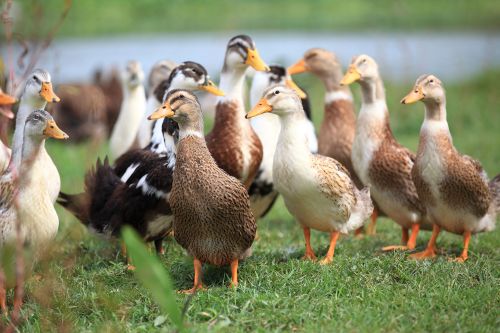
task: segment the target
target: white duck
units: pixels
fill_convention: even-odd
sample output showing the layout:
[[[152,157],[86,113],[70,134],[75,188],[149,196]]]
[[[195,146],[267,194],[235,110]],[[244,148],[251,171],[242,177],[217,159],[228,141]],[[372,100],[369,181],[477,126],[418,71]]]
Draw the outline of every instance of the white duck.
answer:
[[[254,108],[247,115],[247,119],[268,112],[278,115],[281,123],[281,129],[274,158],[273,171],[273,178],[276,188],[283,197],[287,208],[303,227],[306,244],[306,250],[305,259],[316,259],[310,244],[310,228],[331,233],[330,247],[321,264],[327,264],[333,261],[335,246],[340,233],[346,233],[359,227],[372,214],[373,206],[371,201],[369,188],[358,190],[345,167],[334,159],[324,156],[311,154],[308,144],[305,129],[303,125],[305,118],[300,99],[294,91],[282,86],[274,86],[265,91],[264,96]]]
[[[119,115],[112,132],[110,140],[110,153],[113,158],[120,156],[132,148],[138,148],[133,146],[146,109],[146,98],[144,84],[144,73],[139,62],[135,61],[130,61],[123,72],[121,77],[122,81],[123,99]]]
[[[249,189],[250,200],[253,213],[256,219],[263,217],[270,209],[277,198],[278,192],[274,189],[272,173],[274,156],[281,125],[279,119],[274,115],[265,113],[258,117],[252,118],[250,122],[255,132],[261,141],[263,148],[263,157],[256,176]],[[264,91],[273,85],[279,84],[286,85],[290,88],[295,90],[301,99],[304,110],[308,103],[307,96],[292,80],[285,67],[272,65],[269,72],[265,72],[257,71],[254,75],[250,92],[250,97],[251,105],[256,105],[263,95]],[[316,153],[318,149],[318,143],[313,123],[310,119],[306,119],[303,125],[307,133],[308,144],[312,153]]]
[[[50,74],[46,71],[42,69],[35,69],[25,83],[25,87],[20,102],[16,117],[16,125],[12,141],[12,155],[9,167],[17,170],[18,172],[21,165],[24,127],[26,120],[33,110],[45,109],[47,102],[60,102],[59,98],[53,91]],[[37,169],[39,176],[48,179],[52,179],[48,186],[49,195],[53,203],[57,199],[60,189],[60,177],[57,168],[47,152],[43,144],[39,157],[43,166]]]
[[[20,236],[23,244],[27,244],[38,253],[55,237],[58,229],[59,221],[48,191],[50,183],[58,180],[39,176],[45,165],[40,156],[44,151],[45,138],[52,137],[58,139],[68,139],[67,135],[60,130],[49,113],[43,110],[35,110],[27,118],[25,122],[21,158],[21,169],[10,169],[4,172],[0,178],[0,249],[9,244],[13,243],[17,238],[17,223],[20,222]],[[0,305],[6,313],[5,286],[0,286]]]

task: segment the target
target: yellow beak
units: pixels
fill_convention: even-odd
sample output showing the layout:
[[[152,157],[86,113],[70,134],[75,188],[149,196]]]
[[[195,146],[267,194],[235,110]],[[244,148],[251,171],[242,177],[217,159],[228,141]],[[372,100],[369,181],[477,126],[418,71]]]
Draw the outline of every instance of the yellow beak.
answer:
[[[417,86],[417,87],[405,96],[401,101],[402,104],[411,104],[421,100],[424,98],[424,95],[420,86]]]
[[[44,98],[47,102],[59,102],[60,100],[60,98],[55,94],[53,90],[52,85],[50,82],[44,82],[43,81],[42,86],[40,93],[40,96]]]
[[[290,78],[285,80],[285,82],[288,87],[294,90],[301,99],[303,99],[307,98],[307,96],[305,92]]]
[[[301,73],[309,71],[309,70],[307,67],[304,59],[301,59],[293,65],[289,67],[288,68],[287,70],[290,75],[298,74]]]
[[[273,108],[268,102],[266,98],[261,98],[257,104],[258,105],[254,106],[252,110],[246,114],[245,118],[248,119],[259,115],[268,112],[272,112]]]
[[[254,68],[255,70],[260,71],[269,71],[270,69],[262,59],[259,54],[257,49],[247,49],[247,58],[245,62],[245,64],[246,64]]]
[[[168,101],[166,101],[163,105],[155,110],[148,118],[150,120],[155,120],[163,118],[172,118],[175,114],[170,105]]]
[[[50,137],[57,139],[68,139],[69,137],[66,133],[61,130],[55,122],[54,120],[49,120],[46,125],[45,129],[43,133],[45,136]]]
[[[346,73],[340,82],[341,85],[348,85],[361,79],[361,75],[355,65],[350,65]]]
[[[0,105],[8,105],[16,103],[17,99],[11,96],[0,91]]]
[[[9,108],[4,106],[0,106],[0,114],[5,117],[9,119],[13,119],[14,118],[14,114]]]
[[[217,96],[223,96],[226,94],[221,90],[210,80],[207,80],[209,81],[205,84],[201,85],[198,86],[199,89],[207,92]]]

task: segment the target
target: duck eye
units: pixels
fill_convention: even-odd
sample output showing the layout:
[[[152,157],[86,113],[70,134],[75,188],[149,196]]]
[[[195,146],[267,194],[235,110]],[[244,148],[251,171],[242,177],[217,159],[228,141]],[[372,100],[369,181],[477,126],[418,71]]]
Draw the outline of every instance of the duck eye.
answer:
[[[184,95],[181,94],[180,96],[179,94],[179,98],[184,98]]]
[[[281,91],[277,90],[274,92],[274,95],[278,95],[280,92]]]
[[[431,79],[430,78],[429,83],[434,83],[434,81],[435,80]]]

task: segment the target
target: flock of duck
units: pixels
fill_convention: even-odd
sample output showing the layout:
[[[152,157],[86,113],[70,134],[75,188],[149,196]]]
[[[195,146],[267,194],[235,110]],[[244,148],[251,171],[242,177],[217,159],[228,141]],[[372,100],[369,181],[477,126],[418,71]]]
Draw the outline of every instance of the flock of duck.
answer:
[[[340,233],[362,232],[363,224],[371,217],[367,233],[374,233],[377,216],[386,216],[402,227],[402,245],[386,246],[384,250],[414,250],[420,229],[433,231],[425,251],[409,255],[415,259],[436,257],[436,240],[441,230],[464,236],[463,253],[455,260],[463,262],[467,259],[470,234],[493,230],[500,205],[500,175],[489,181],[479,162],[458,152],[453,145],[447,122],[445,90],[441,81],[434,75],[422,75],[400,103],[407,104],[423,101],[425,112],[417,155],[399,144],[392,134],[383,83],[375,60],[367,55],[355,56],[344,75],[340,62],[332,52],[319,48],[309,49],[299,61],[287,69],[281,66],[266,66],[250,36],[240,35],[229,40],[218,87],[213,83],[202,65],[188,61],[178,64],[166,60],[158,62],[151,71],[147,93],[144,86],[145,76],[138,62],[130,62],[123,74],[124,101],[110,140],[110,152],[115,162],[98,160],[95,167],[85,175],[85,192],[77,194],[60,193],[60,179],[58,171],[44,147],[46,138],[68,139],[45,109],[46,104],[60,101],[53,90],[49,72],[36,69],[27,80],[18,108],[11,152],[4,146],[0,147],[3,170],[0,180],[0,247],[16,239],[16,221],[20,220],[20,236],[26,244],[40,250],[56,235],[59,223],[54,207],[56,200],[92,230],[109,236],[119,236],[121,227],[129,224],[148,242],[154,242],[157,252],[163,253],[162,240],[170,234],[194,259],[194,283],[190,293],[202,288],[202,263],[231,266],[232,286],[238,285],[238,262],[250,255],[257,228],[256,222],[270,210],[278,195],[282,196],[287,208],[303,229],[305,240],[305,259],[315,260],[316,256],[310,242],[310,229],[330,233],[330,246],[321,264],[331,263]],[[292,81],[291,75],[309,72],[321,79],[326,89],[324,118],[317,137],[311,121],[307,95]],[[210,134],[204,135],[204,117],[195,90],[202,90],[217,96],[214,125]],[[250,91],[251,111],[245,112],[245,79],[249,66],[256,70]],[[357,118],[349,85],[356,82],[361,86],[362,103]],[[17,100],[1,92],[0,104],[11,105]],[[0,304],[5,310],[5,289],[0,294]]]

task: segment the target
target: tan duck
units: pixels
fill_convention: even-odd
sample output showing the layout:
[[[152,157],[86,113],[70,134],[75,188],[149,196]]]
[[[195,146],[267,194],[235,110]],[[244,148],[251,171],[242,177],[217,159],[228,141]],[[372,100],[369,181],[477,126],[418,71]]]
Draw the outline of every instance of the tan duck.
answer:
[[[14,115],[10,109],[10,106],[18,101],[13,97],[5,93],[0,89],[0,145],[0,172],[3,172],[7,167],[9,163],[11,154],[11,150],[6,145],[7,140],[5,142],[2,140],[6,140],[8,127],[8,119],[13,119]]]
[[[446,97],[442,82],[435,75],[424,75],[418,78],[413,89],[401,102],[407,104],[423,101],[425,108],[425,118],[421,128],[419,146],[416,161],[413,167],[412,176],[418,192],[419,197],[426,208],[429,216],[433,223],[433,232],[427,247],[424,251],[410,255],[415,259],[431,258],[436,256],[436,242],[438,235],[442,229],[455,234],[463,235],[464,247],[460,256],[454,260],[464,262],[468,257],[468,250],[471,234],[493,230],[495,226],[496,219],[495,208],[488,185],[488,179],[480,163],[468,156],[460,154],[454,146],[447,122],[446,107]]]
[[[322,155],[334,158],[345,166],[348,170],[354,182],[359,190],[364,186],[359,179],[353,167],[351,160],[351,152],[355,134],[356,123],[356,119],[352,94],[349,87],[340,85],[340,82],[343,76],[342,65],[334,53],[321,48],[312,48],[305,53],[302,59],[288,68],[288,72],[293,75],[305,72],[310,72],[322,80],[325,88],[324,109],[324,117],[320,129],[318,139],[318,153]],[[378,214],[375,209],[367,233],[370,234],[375,234],[375,225]]]
[[[66,139],[67,135],[60,130],[49,113],[43,110],[36,110],[26,117],[23,135],[23,140],[20,170],[9,169],[0,176],[0,250],[6,246],[15,243],[17,236],[17,223],[20,222],[20,235],[22,243],[30,246],[36,253],[42,250],[55,236],[58,230],[59,220],[48,192],[49,184],[55,179],[40,177],[38,170],[45,168],[44,161],[38,157],[44,150],[45,138],[52,137],[58,139]],[[6,312],[5,286],[0,286],[0,307]]]
[[[232,38],[228,43],[223,67],[220,80],[220,87],[226,95],[220,98],[216,108],[214,126],[210,134],[206,138],[207,146],[218,165],[230,175],[240,180],[245,186],[249,188],[257,172],[262,159],[263,151],[262,145],[250,123],[244,119],[245,111],[243,96],[243,90],[245,82],[245,74],[249,66],[259,71],[268,71],[269,67],[261,59],[253,41],[249,36],[239,35]]]
[[[19,171],[21,164],[21,158],[22,154],[24,125],[27,118],[33,110],[44,109],[48,102],[60,102],[59,97],[53,92],[50,74],[46,71],[41,69],[37,69],[32,72],[31,76],[27,79],[16,116],[16,124],[12,142],[12,156],[10,166]],[[47,152],[43,144],[42,150],[38,156],[44,166],[36,170],[40,172],[39,176],[52,180],[48,185],[48,189],[52,202],[56,201],[60,188],[60,177],[57,168]]]
[[[357,228],[362,225],[365,219],[369,217],[373,210],[369,188],[358,190],[344,166],[334,159],[325,156],[312,154],[309,148],[306,131],[303,125],[306,118],[300,99],[294,91],[284,86],[278,86],[267,89],[258,104],[247,115],[247,119],[267,112],[271,112],[279,116],[281,127],[274,159],[273,170],[273,180],[276,188],[283,197],[287,208],[303,227],[306,245],[305,259],[312,259],[316,258],[310,243],[310,228],[330,233],[330,246],[322,264],[328,264],[333,260],[336,243],[340,233],[346,233]]]
[[[172,190],[169,201],[174,217],[173,225],[175,239],[194,259],[194,268],[195,274],[193,288],[185,292],[190,293],[202,288],[202,263],[231,266],[232,279],[231,286],[238,285],[238,263],[240,258],[244,257],[255,239],[256,223],[251,211],[247,192],[240,182],[218,167],[208,149],[204,139],[203,117],[199,103],[195,95],[185,90],[173,90],[166,96],[164,104],[149,118],[169,117],[179,124],[179,139],[176,144],[177,148],[177,158],[173,176]]]
[[[500,174],[499,174],[493,178],[489,183],[490,192],[492,193],[493,199],[495,206],[495,210],[497,214],[500,213]]]
[[[356,173],[364,185],[370,187],[372,197],[382,211],[402,227],[402,240],[403,246],[387,246],[383,250],[406,249],[415,249],[417,236],[421,228],[430,230],[432,226],[425,216],[425,208],[419,199],[410,174],[415,161],[415,154],[398,143],[394,137],[389,122],[389,115],[386,103],[384,87],[375,60],[366,55],[354,57],[347,72],[340,83],[346,85],[357,81],[360,85],[362,92],[362,104],[357,120],[355,137],[352,148],[352,162]],[[408,235],[411,228],[411,236]]]

